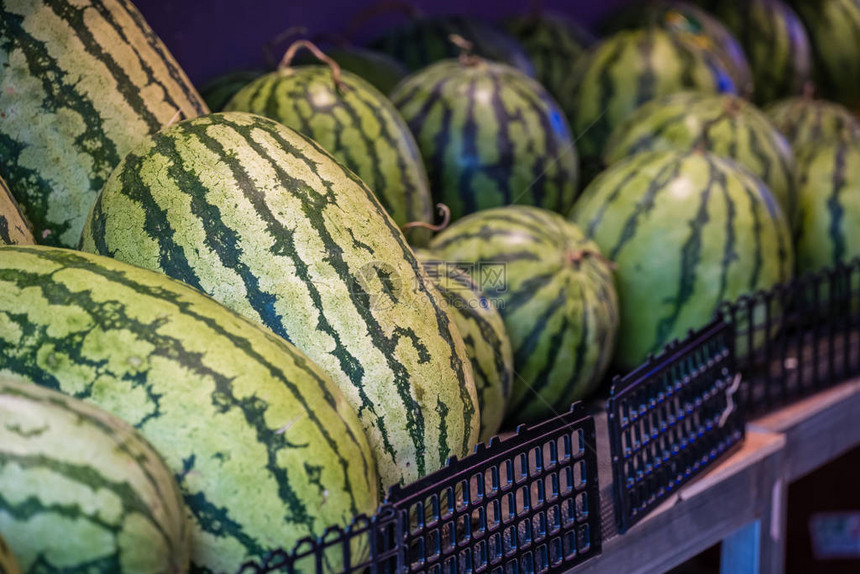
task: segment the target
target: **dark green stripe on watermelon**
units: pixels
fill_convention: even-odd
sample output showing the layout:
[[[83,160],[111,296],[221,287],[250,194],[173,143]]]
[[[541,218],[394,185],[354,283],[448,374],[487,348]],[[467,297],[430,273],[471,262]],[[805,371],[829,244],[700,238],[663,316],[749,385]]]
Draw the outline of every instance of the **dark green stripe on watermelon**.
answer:
[[[354,411],[329,378],[294,347],[183,284],[156,273],[99,256],[56,248],[2,247],[0,251],[0,358],[4,371],[93,403],[130,423],[159,450],[176,477],[192,519],[194,567],[211,571],[236,571],[242,563],[310,535],[319,537],[330,524],[347,525],[356,513],[373,513],[377,502],[376,474],[369,446]],[[340,557],[326,557],[334,568]]]
[[[671,151],[640,153],[611,167],[587,187],[571,216],[617,265],[616,280],[621,307],[621,324],[615,361],[623,370],[637,367],[649,353],[661,351],[664,345],[711,320],[720,303],[791,279],[793,256],[788,226],[783,213],[763,182],[733,162],[702,151]]]
[[[265,117],[231,111],[182,122],[160,132],[122,161],[99,197],[83,234],[82,248],[159,271],[193,285],[229,307],[292,342],[331,375],[361,417],[378,462],[383,487],[412,481],[443,466],[449,455],[466,456],[477,441],[480,422],[471,368],[461,339],[440,303],[440,296],[422,269],[398,228],[363,182],[310,139]]]
[[[4,130],[0,134],[0,170],[33,225],[40,242],[54,245],[75,246],[87,214],[110,172],[128,151],[174,118],[193,117],[208,110],[170,54],[131,4],[123,0],[95,0],[80,2],[38,0],[24,3],[0,2],[0,110]]]
[[[544,207],[562,213],[567,213],[575,199],[578,181],[577,152],[566,121],[556,103],[540,85],[511,67],[478,59],[465,63],[455,60],[439,62],[411,76],[399,85],[392,98],[415,136],[426,164],[434,199],[449,206],[453,220],[475,211],[514,203]]]

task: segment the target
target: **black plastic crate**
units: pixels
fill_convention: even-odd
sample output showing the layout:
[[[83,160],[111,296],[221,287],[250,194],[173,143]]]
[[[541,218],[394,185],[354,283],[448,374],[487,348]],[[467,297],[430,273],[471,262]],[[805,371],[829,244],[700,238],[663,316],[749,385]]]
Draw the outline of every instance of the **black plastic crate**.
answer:
[[[624,532],[719,457],[741,442],[744,436],[744,415],[735,396],[740,384],[733,360],[733,330],[731,324],[717,320],[708,326],[669,346],[658,356],[649,358],[646,363],[624,377],[614,379],[607,407],[612,462],[616,520],[619,532]]]
[[[847,265],[842,265],[814,274],[804,275],[788,284],[741,298],[722,307],[721,316],[735,328],[737,346],[736,363],[744,378],[741,390],[742,399],[749,416],[760,415],[843,381],[860,372],[860,260]]]
[[[397,509],[403,524],[404,572],[449,574],[465,572],[509,574],[564,571],[600,553],[601,547],[595,431],[593,419],[578,402],[565,414],[531,427],[520,426],[515,436],[502,441],[497,438],[477,447],[475,454],[460,460],[452,459],[445,469],[404,488],[394,487],[389,494],[389,502]]]

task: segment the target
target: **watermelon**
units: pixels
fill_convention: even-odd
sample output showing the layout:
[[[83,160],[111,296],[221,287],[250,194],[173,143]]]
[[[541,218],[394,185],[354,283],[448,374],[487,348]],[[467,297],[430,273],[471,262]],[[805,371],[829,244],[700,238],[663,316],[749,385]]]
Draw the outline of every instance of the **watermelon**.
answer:
[[[838,104],[822,100],[813,99],[809,96],[803,96],[778,101],[765,109],[766,114],[778,130],[784,134],[794,149],[798,152],[806,146],[834,142],[860,142],[860,121],[845,108]]]
[[[3,538],[4,537],[0,536],[0,574],[20,574],[19,566],[16,558],[11,549]]]
[[[705,0],[704,4],[734,33],[742,45],[752,70],[755,89],[755,102],[760,105],[801,93],[804,85],[811,77],[811,55],[809,39],[796,13],[783,0]]]
[[[736,93],[736,88],[723,64],[711,53],[678,36],[655,27],[618,32],[598,44],[576,63],[566,86],[566,95],[561,99],[576,137],[577,145],[583,160],[583,171],[587,181],[602,168],[601,156],[610,133],[642,104],[665,95],[684,90]]]
[[[469,274],[454,263],[441,261],[429,251],[416,250],[416,253],[441,293],[452,318],[464,340],[474,375],[481,415],[480,441],[487,442],[498,432],[502,424],[512,389],[514,374],[511,344],[498,308],[498,302],[487,298]]]
[[[103,257],[58,248],[13,246],[0,248],[0,373],[15,375],[97,405],[131,424],[158,450],[176,477],[192,521],[192,566],[198,570],[234,573],[245,560],[258,559],[305,536],[320,536],[329,525],[347,525],[357,513],[371,514],[377,506],[378,490],[372,455],[356,415],[332,381],[299,350],[189,287],[159,274]],[[332,568],[340,558],[330,557]]]
[[[482,20],[459,15],[443,15],[445,16],[418,17],[411,19],[408,23],[391,29],[371,43],[371,47],[390,55],[400,62],[412,73],[441,60],[458,57],[462,49],[450,39],[451,35],[457,35],[471,44],[471,52],[475,55],[494,61],[507,64],[530,76],[534,76],[534,68],[523,48],[512,36]]]
[[[519,41],[533,64],[537,81],[556,99],[562,97],[564,84],[570,73],[571,65],[592,45],[596,42],[596,38],[588,31],[562,14],[548,13],[538,13],[509,19],[504,22],[505,29]]]
[[[844,104],[856,113],[860,112],[860,30],[860,0],[791,0],[808,33],[811,45],[814,63],[813,68],[816,84],[824,98]]]
[[[816,271],[842,263],[848,263],[860,256],[860,244],[856,241],[857,231],[860,227],[860,142],[844,143],[832,142],[804,148],[798,156],[798,170],[800,209],[800,230],[796,245],[798,271],[802,273]]]
[[[704,10],[690,3],[674,0],[653,0],[630,5],[609,20],[606,27],[607,32],[651,26],[659,27],[714,54],[730,75],[739,94],[745,97],[752,96],[754,86],[751,68],[741,45],[724,24],[715,17]]]
[[[150,444],[132,426],[103,410],[53,390],[43,388],[12,376],[0,376],[0,502],[0,532],[15,549],[20,566],[27,572],[103,572],[152,573],[183,572],[188,569],[190,550],[190,527],[181,495],[172,473]]]
[[[187,283],[295,344],[332,377],[360,416],[378,464],[382,487],[410,482],[442,467],[449,456],[467,456],[478,440],[480,418],[471,368],[462,340],[441,304],[441,297],[406,243],[404,236],[363,182],[311,140],[269,119],[238,111],[187,120],[164,130],[128,155],[110,177],[85,227],[81,248],[162,272]]]
[[[507,206],[473,214],[452,225],[431,241],[430,248],[435,256],[445,261],[463,264],[489,300],[496,301],[512,345],[516,377],[506,419],[512,424],[535,421],[569,409],[571,402],[587,396],[602,380],[613,350],[618,324],[618,304],[610,265],[603,259],[597,246],[561,216],[543,209],[526,206]]]
[[[376,195],[382,205],[400,227],[413,221],[430,223],[433,216],[429,183],[418,147],[407,125],[394,106],[379,91],[356,75],[335,68],[331,70],[325,66],[308,66],[292,67],[288,65],[256,80],[240,90],[225,107],[225,111],[244,111],[264,115],[311,138],[359,176]],[[417,231],[409,234],[414,244],[421,244],[430,238],[428,234]]]
[[[4,180],[0,177],[0,245],[11,245],[15,244],[30,245],[35,243],[31,226],[21,211],[19,206]]]
[[[341,68],[358,76],[374,87],[383,94],[387,95],[391,93],[396,85],[408,75],[408,70],[399,62],[385,53],[361,47],[345,44],[345,45],[330,47],[323,45],[324,52],[335,61]],[[304,53],[298,53],[294,61],[295,65],[318,65],[317,60]]]
[[[435,201],[446,204],[450,208],[452,221],[479,210],[515,203],[543,207],[566,215],[576,196],[578,181],[577,150],[562,112],[548,93],[535,81],[509,66],[474,58],[441,61],[409,77],[400,84],[391,97],[415,136],[426,164]]]
[[[258,70],[238,70],[216,77],[201,88],[200,92],[210,110],[215,111],[222,111],[227,103],[238,91],[266,73],[264,70]]]
[[[680,92],[645,104],[613,132],[606,147],[604,159],[608,166],[633,154],[649,151],[676,149],[682,150],[703,149],[738,162],[762,179],[782,207],[790,221],[794,221],[797,200],[794,178],[794,159],[791,147],[765,115],[751,104],[735,95],[719,95],[691,92]]]
[[[642,153],[615,164],[590,184],[573,210],[572,218],[598,244],[603,253],[617,265],[616,277],[621,309],[621,327],[615,361],[620,369],[631,369],[675,339],[682,337],[689,330],[707,325],[721,302],[789,280],[792,271],[793,257],[788,224],[780,207],[762,181],[734,162],[706,152],[669,150]]]
[[[169,52],[129,0],[1,0],[0,11],[0,171],[33,226],[41,244],[72,247],[77,244],[86,216],[110,173],[128,151],[175,118],[192,117],[207,111],[207,107]]]

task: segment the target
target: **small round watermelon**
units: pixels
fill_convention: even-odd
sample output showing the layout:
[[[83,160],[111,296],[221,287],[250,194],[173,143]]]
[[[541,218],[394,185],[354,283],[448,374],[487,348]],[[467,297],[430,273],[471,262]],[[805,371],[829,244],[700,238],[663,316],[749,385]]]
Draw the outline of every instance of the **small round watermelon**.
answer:
[[[805,83],[811,79],[811,52],[809,38],[797,14],[782,0],[709,0],[706,4],[735,35],[742,45],[752,70],[755,89],[755,101],[760,105],[801,93]]]
[[[668,343],[683,336],[690,329],[703,327],[710,321],[721,302],[789,280],[792,272],[793,256],[788,224],[776,201],[760,180],[736,163],[707,152],[673,150],[642,153],[613,165],[587,187],[574,209],[572,218],[596,243],[604,254],[617,265],[616,280],[621,308],[621,322],[615,362],[621,369],[633,369],[651,353],[659,352]]]
[[[388,99],[366,81],[354,74],[340,70],[337,81],[327,66],[286,66],[259,78],[239,91],[225,107],[225,111],[242,111],[264,115],[311,138],[359,176],[375,194],[385,209],[399,226],[412,222],[431,223],[433,215],[429,182],[417,145],[406,123]],[[416,229],[408,235],[414,244],[423,244],[430,238],[425,230]]]
[[[563,93],[563,86],[569,75],[572,65],[596,40],[595,36],[572,20],[561,14],[549,13],[539,13],[508,19],[504,24],[506,29],[520,42],[534,66],[536,79],[556,98],[560,98]]]
[[[522,46],[512,37],[503,31],[482,20],[460,15],[443,15],[445,16],[418,17],[399,27],[393,28],[372,43],[371,47],[386,53],[402,63],[411,71],[418,71],[437,61],[457,57],[462,49],[450,40],[451,35],[459,36],[471,44],[473,54],[494,61],[507,64],[530,76],[534,76],[534,69]]]
[[[790,221],[794,221],[797,201],[794,177],[794,159],[791,147],[783,136],[771,123],[765,114],[738,96],[688,92],[680,92],[645,104],[613,132],[605,152],[604,159],[607,166],[640,152],[675,149],[682,150],[702,149],[738,162],[762,179],[782,207]]]
[[[462,219],[435,237],[430,244],[431,251],[443,261],[464,263],[485,295],[497,303],[513,348],[516,377],[506,419],[510,425],[533,421],[568,410],[571,402],[585,397],[601,382],[611,357],[618,325],[618,304],[610,265],[603,259],[597,246],[576,227],[557,214],[543,209],[525,206],[508,206],[479,212]]]
[[[577,194],[578,174],[577,151],[564,115],[547,91],[535,81],[512,67],[475,57],[438,62],[404,80],[391,96],[416,138],[426,165],[435,201],[446,204],[450,208],[452,220],[476,211],[510,204],[534,205],[567,214]]]
[[[614,32],[623,29],[631,29],[649,25],[659,27],[714,53],[731,76],[739,94],[745,97],[751,96],[754,87],[751,68],[741,45],[724,24],[715,17],[697,6],[679,0],[654,0],[631,4],[620,13],[610,19],[607,31]]]
[[[803,147],[833,142],[860,142],[860,121],[844,107],[835,103],[803,96],[778,101],[764,110],[778,130],[783,133],[795,151],[799,152]]]
[[[619,32],[598,44],[576,63],[566,86],[567,94],[561,99],[576,137],[577,145],[583,160],[583,171],[587,181],[600,170],[603,150],[610,133],[642,104],[659,97],[683,90],[735,93],[736,89],[728,72],[714,55],[666,31],[651,26],[651,28]]]
[[[797,243],[797,264],[799,272],[815,271],[841,263],[847,263],[860,255],[860,243],[857,238],[860,227],[860,142],[846,143],[831,143],[805,147],[798,156],[798,174],[800,197],[800,228]]]
[[[511,394],[514,376],[511,344],[498,308],[498,302],[486,297],[470,274],[454,262],[442,261],[430,251],[418,249],[416,254],[442,295],[454,322],[463,338],[472,367],[479,401],[481,420],[480,440],[487,443],[501,428]]]

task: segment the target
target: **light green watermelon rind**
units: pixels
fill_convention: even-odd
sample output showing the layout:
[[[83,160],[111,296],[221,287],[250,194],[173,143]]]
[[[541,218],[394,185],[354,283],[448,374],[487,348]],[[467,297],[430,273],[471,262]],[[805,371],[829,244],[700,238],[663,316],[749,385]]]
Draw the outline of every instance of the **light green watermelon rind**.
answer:
[[[61,249],[36,247],[0,247],[0,359],[4,372],[91,402],[133,425],[159,452],[175,475],[192,520],[192,565],[213,571],[236,571],[242,563],[311,535],[319,537],[328,526],[348,524],[356,514],[374,512],[378,501],[373,458],[357,417],[330,379],[294,347],[183,284],[152,272],[103,257]]]

